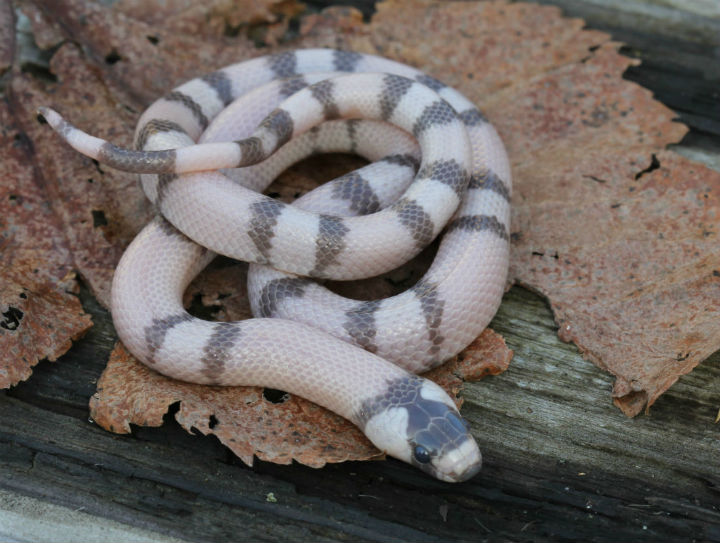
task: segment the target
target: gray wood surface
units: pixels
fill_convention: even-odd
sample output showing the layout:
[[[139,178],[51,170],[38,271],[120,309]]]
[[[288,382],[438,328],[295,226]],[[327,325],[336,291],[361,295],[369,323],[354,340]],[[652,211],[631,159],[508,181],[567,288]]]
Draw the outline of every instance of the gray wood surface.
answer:
[[[720,406],[720,352],[679,381],[643,416],[628,420],[610,403],[611,377],[582,358],[573,345],[559,342],[551,312],[541,298],[521,288],[511,289],[491,327],[503,334],[516,356],[507,373],[466,387],[464,411],[484,452],[485,469],[469,483],[450,485],[431,480],[415,469],[395,461],[341,464],[315,470],[298,465],[282,466],[259,462],[251,469],[244,466],[213,438],[186,434],[168,414],[165,426],[155,429],[135,428],[131,436],[115,436],[89,423],[87,404],[116,337],[108,315],[85,290],[80,295],[96,326],[56,364],[40,363],[30,380],[0,394],[0,490],[70,507],[90,514],[189,541],[264,540],[382,541],[487,540],[720,540],[720,425],[715,422]],[[678,10],[669,3],[546,0],[588,20],[589,27],[606,30],[627,43],[625,51],[645,61],[626,76],[650,88],[693,129],[677,149],[712,163],[720,158],[720,112],[718,106],[720,34],[704,33],[703,28],[718,28],[719,20],[691,9]]]

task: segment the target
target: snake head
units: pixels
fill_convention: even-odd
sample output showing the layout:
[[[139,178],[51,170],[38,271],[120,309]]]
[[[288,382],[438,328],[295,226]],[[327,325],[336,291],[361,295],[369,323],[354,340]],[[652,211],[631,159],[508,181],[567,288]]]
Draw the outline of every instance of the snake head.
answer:
[[[481,466],[481,454],[467,424],[459,414],[453,402],[441,388],[430,381],[416,376],[409,375],[389,382],[387,391],[364,403],[359,417],[364,424],[364,432],[376,446],[392,456],[414,465],[438,479],[449,482],[461,482],[469,479],[477,473]]]

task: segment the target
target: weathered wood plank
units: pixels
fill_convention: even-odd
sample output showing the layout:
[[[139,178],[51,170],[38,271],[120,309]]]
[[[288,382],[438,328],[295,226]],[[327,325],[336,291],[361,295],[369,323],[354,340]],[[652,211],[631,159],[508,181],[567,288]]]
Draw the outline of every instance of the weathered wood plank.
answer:
[[[398,540],[434,540],[420,531],[375,521],[371,527],[363,527],[364,515],[323,500],[308,499],[297,495],[288,483],[257,475],[250,471],[224,461],[226,452],[212,439],[194,440],[191,448],[179,447],[175,440],[147,441],[140,438],[114,436],[81,420],[32,407],[11,397],[2,397],[0,401],[0,448],[3,466],[1,479],[3,488],[49,499],[54,502],[83,508],[88,512],[195,541],[215,541],[233,539],[241,532],[246,539],[259,540],[285,538],[305,540],[343,540],[349,538],[373,541]],[[270,492],[277,498],[276,504],[267,500]]]

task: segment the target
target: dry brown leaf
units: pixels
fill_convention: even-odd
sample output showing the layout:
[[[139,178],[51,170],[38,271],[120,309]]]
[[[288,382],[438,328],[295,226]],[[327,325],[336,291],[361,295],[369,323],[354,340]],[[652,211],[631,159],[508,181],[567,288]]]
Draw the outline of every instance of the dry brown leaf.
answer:
[[[9,96],[24,133],[33,141],[37,153],[34,158],[44,180],[43,190],[54,212],[62,221],[75,268],[101,303],[107,307],[109,300],[109,291],[112,274],[125,246],[150,218],[150,209],[135,178],[97,165],[93,161],[81,157],[69,147],[60,145],[47,126],[37,121],[36,108],[41,105],[54,104],[59,110],[70,112],[78,121],[93,127],[93,132],[107,138],[129,144],[133,129],[133,115],[119,107],[73,45],[62,45],[51,61],[51,69],[62,76],[58,84],[48,85],[27,74],[15,74],[10,85]]]
[[[235,41],[231,49],[226,41],[186,37],[136,21],[90,2],[57,0],[25,8],[42,27],[51,18],[58,29],[84,44],[85,55],[71,44],[62,45],[52,59],[50,69],[58,78],[57,85],[47,85],[28,75],[15,75],[10,86],[10,95],[24,131],[42,152],[38,157],[55,212],[62,217],[74,258],[76,268],[100,302],[108,307],[111,276],[123,249],[149,219],[151,211],[134,175],[105,168],[81,157],[35,121],[37,106],[51,104],[81,127],[91,127],[94,134],[126,146],[131,144],[134,127],[139,111],[168,89],[185,79],[247,56],[251,50],[248,41]]]
[[[119,343],[112,354],[107,367],[98,383],[98,391],[90,401],[91,417],[102,427],[118,433],[130,433],[130,424],[145,426],[160,426],[170,405],[179,402],[179,410],[175,418],[189,433],[195,428],[206,435],[213,434],[246,464],[252,465],[254,457],[282,464],[289,464],[294,460],[313,467],[321,467],[328,462],[377,458],[381,456],[360,431],[349,422],[330,412],[296,396],[289,396],[278,404],[263,398],[263,388],[251,387],[211,387],[184,383],[163,377],[136,361]]]
[[[267,0],[250,3],[239,3],[232,0],[215,0],[199,3],[192,0],[172,0],[159,3],[151,3],[141,0],[121,0],[113,4],[113,9],[135,19],[152,26],[160,26],[166,29],[212,37],[222,36],[227,31],[227,26],[236,27],[242,24],[254,24],[274,21],[275,17],[272,11],[274,5],[280,3],[279,0]]]
[[[293,0],[266,0],[250,2],[238,2],[234,0],[215,0],[203,2],[197,2],[193,0],[173,0],[160,3],[151,3],[144,0],[121,0],[113,5],[113,9],[135,19],[142,21],[151,26],[161,26],[164,30],[187,34],[197,37],[218,38],[228,35],[239,34],[252,28],[257,29],[253,32],[257,38],[265,38],[274,33],[280,35],[286,31],[289,19],[303,11],[303,5]]]
[[[0,103],[0,222],[0,331],[0,389],[8,388],[29,377],[33,366],[43,359],[54,361],[69,349],[73,340],[81,337],[92,324],[89,316],[85,314],[77,297],[69,292],[77,288],[71,268],[71,254],[62,231],[62,224],[49,208],[42,178],[34,168],[32,146],[28,138],[19,127],[18,112],[3,99]],[[15,18],[12,4],[5,0],[0,0],[0,74],[13,65],[15,54]]]
[[[84,313],[77,297],[67,292],[76,287],[71,267],[71,255],[62,231],[62,224],[48,206],[42,183],[33,166],[33,153],[28,139],[19,129],[8,104],[3,100],[0,104],[0,194],[0,323],[0,389],[7,388],[30,376],[32,367],[41,359],[55,360],[69,349],[72,340],[82,335],[92,324],[89,316]]]
[[[91,319],[84,311],[77,297],[59,289],[57,284],[51,282],[35,281],[34,275],[35,269],[17,263],[11,267],[0,265],[0,275],[3,279],[0,290],[0,389],[8,388],[30,377],[33,366],[43,359],[55,361],[71,347],[72,341],[82,336],[92,325]]]
[[[584,355],[616,376],[613,401],[629,416],[651,405],[671,384],[720,347],[718,278],[717,207],[719,174],[663,149],[683,137],[687,128],[673,121],[673,112],[652,99],[651,92],[621,78],[624,70],[636,62],[618,54],[618,46],[603,33],[583,30],[583,21],[563,18],[557,8],[499,1],[476,3],[397,2],[383,2],[366,33],[357,23],[341,39],[339,31],[352,25],[353,15],[338,9],[305,21],[303,44],[332,45],[378,53],[414,64],[462,91],[483,109],[499,130],[509,150],[514,174],[512,279],[547,296],[560,326],[560,337],[576,343]],[[674,183],[672,188],[656,186],[659,176]]]
[[[29,20],[34,41],[40,49],[45,50],[56,46],[64,40],[63,34],[57,26],[53,24],[52,19],[44,14],[43,11],[30,1],[24,0],[16,0],[16,3],[22,12]]]
[[[48,0],[41,2],[35,2],[35,6],[62,31],[67,39],[82,44],[85,55],[83,62],[91,64],[94,70],[99,70],[103,82],[116,97],[118,104],[135,110],[137,114],[154,100],[175,86],[186,80],[239,60],[260,54],[246,38],[219,38],[213,39],[181,33],[160,25],[150,25],[90,1],[82,0]],[[236,2],[239,10],[252,12],[255,1]],[[62,80],[65,75],[62,71],[53,71]],[[124,137],[131,139],[132,131]]]
[[[591,360],[617,377],[613,393],[615,404],[631,416],[650,406],[670,386],[720,347],[718,327],[720,292],[720,251],[717,245],[720,204],[720,174],[671,152],[659,152],[657,158],[658,168],[635,181],[601,190],[605,194],[583,204],[583,222],[587,216],[586,228],[603,231],[603,235],[594,237],[582,248],[578,242],[579,231],[561,244],[553,242],[552,249],[561,255],[561,265],[546,265],[547,257],[540,258],[546,270],[542,273],[535,265],[531,271],[543,277],[536,285],[551,298],[562,340],[575,342]],[[549,246],[540,244],[547,232],[536,232],[536,246],[543,252]],[[594,258],[585,257],[593,248],[600,249]],[[575,219],[566,216],[562,217],[567,225]]]

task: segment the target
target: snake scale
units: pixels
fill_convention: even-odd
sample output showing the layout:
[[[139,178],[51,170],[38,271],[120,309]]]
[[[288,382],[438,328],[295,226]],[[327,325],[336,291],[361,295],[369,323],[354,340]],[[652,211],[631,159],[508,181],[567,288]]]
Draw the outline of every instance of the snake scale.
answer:
[[[38,111],[73,148],[109,166],[141,174],[143,189],[159,213],[130,244],[117,267],[112,288],[112,316],[119,336],[128,349],[148,366],[168,376],[198,384],[263,386],[294,392],[354,422],[378,448],[445,481],[465,481],[479,470],[482,454],[450,397],[435,384],[414,374],[437,365],[462,350],[486,327],[500,303],[508,268],[511,179],[507,156],[495,129],[473,104],[452,88],[409,66],[376,56],[328,49],[307,49],[269,55],[232,65],[181,85],[151,105],[138,120],[134,149],[121,148],[77,129],[48,107]],[[181,305],[184,288],[217,253],[252,263],[248,283],[254,318],[238,322],[209,322],[190,316]],[[268,184],[287,167],[310,154],[351,151],[368,159],[370,164],[322,186],[289,205],[261,194]],[[316,280],[365,278],[389,271],[414,256],[444,230],[434,264],[411,289],[388,299],[363,301],[344,298],[329,291]]]

